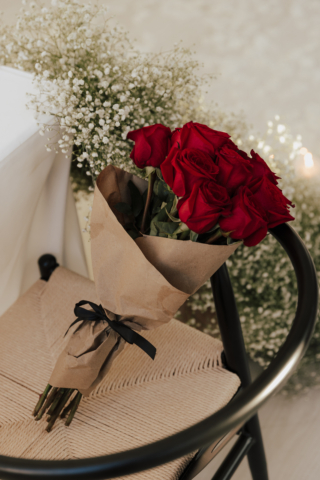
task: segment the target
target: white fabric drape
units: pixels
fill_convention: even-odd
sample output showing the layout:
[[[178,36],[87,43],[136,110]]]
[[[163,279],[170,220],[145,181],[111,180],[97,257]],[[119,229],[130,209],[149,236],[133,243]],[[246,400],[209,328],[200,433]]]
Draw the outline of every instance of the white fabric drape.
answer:
[[[67,159],[65,154],[46,151],[45,144],[49,142],[46,136],[40,136],[38,127],[32,111],[26,110],[27,92],[33,93],[32,75],[2,66],[0,72],[0,314],[6,310],[11,304],[39,278],[37,260],[43,253],[51,253],[56,256],[59,264],[87,277],[87,268],[75,205],[69,179],[71,152]]]

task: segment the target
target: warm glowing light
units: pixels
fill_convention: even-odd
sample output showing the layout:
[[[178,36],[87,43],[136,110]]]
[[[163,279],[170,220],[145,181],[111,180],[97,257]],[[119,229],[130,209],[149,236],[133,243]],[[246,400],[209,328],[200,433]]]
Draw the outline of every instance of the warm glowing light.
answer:
[[[303,155],[304,155],[308,152],[307,148],[303,147],[300,149],[300,153]]]
[[[314,162],[313,157],[311,152],[307,152],[304,156],[304,163],[306,168],[310,168],[314,167]]]

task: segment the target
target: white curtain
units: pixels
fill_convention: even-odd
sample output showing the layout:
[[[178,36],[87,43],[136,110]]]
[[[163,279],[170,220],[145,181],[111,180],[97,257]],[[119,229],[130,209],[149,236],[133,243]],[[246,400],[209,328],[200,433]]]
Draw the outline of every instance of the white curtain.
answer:
[[[39,278],[37,260],[43,253],[50,253],[56,256],[58,263],[84,276],[88,275],[87,268],[75,205],[69,179],[71,152],[67,159],[65,154],[46,151],[45,144],[49,142],[45,136],[41,136],[32,112],[25,107],[27,101],[26,92],[33,93],[32,75],[5,67],[0,67],[0,314],[6,310],[11,304]]]

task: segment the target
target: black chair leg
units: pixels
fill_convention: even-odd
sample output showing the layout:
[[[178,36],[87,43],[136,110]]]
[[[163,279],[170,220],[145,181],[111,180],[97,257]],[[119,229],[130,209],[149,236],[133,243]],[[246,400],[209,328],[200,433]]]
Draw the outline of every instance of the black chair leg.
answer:
[[[244,429],[247,433],[255,439],[255,442],[252,446],[247,454],[248,461],[251,473],[253,480],[268,480],[268,474],[267,465],[263,443],[258,415],[255,415],[245,424]]]
[[[49,254],[44,254],[39,258],[38,263],[42,280],[48,281],[52,273],[59,265],[56,259],[53,255]]]
[[[211,480],[230,480],[233,475],[240,464],[245,455],[247,455],[251,448],[253,448],[255,441],[252,437],[244,433],[241,433],[238,439],[215,474]]]
[[[211,277],[211,281],[219,326],[224,347],[225,358],[226,364],[229,370],[236,373],[240,378],[242,387],[245,388],[251,384],[251,378],[247,356],[244,343],[241,325],[231,283],[226,265],[225,264]],[[243,428],[246,433],[256,441],[248,453],[248,460],[253,480],[268,480],[267,466],[258,416],[256,415],[247,422]]]

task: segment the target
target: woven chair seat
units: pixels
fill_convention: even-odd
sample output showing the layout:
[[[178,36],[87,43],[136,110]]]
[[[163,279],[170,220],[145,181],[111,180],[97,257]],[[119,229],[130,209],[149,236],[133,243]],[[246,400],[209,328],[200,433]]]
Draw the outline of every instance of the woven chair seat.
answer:
[[[80,300],[88,300],[99,303],[93,282],[59,266],[47,282],[39,279],[0,319],[0,455],[38,459],[75,459],[109,454],[145,445],[173,434],[198,422],[226,405],[235,394],[240,384],[239,378],[221,366],[221,342],[175,320],[157,329],[141,333],[158,349],[154,362],[136,346],[127,345],[121,355],[116,358],[109,372],[105,378],[89,397],[83,399],[71,425],[66,428],[63,421],[59,419],[50,434],[45,431],[46,419],[36,422],[32,416],[32,412],[41,392],[47,384],[56,361],[66,342],[64,335],[68,327],[74,319],[73,306]],[[136,480],[177,480],[194,454],[190,455],[155,469],[120,478]]]

